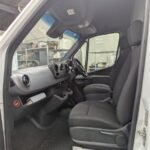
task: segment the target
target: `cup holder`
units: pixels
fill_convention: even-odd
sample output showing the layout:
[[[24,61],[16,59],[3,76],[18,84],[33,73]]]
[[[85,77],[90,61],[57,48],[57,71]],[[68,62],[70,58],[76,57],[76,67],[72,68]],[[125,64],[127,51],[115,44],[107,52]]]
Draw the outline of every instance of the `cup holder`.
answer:
[[[55,93],[54,97],[59,100],[62,101],[64,101],[68,99],[68,95],[64,94],[60,96],[61,95],[56,95]]]
[[[60,99],[65,99],[72,95],[73,93],[73,91],[69,88],[68,88],[64,90],[60,90],[60,92],[56,94],[54,94],[58,97],[60,97]]]

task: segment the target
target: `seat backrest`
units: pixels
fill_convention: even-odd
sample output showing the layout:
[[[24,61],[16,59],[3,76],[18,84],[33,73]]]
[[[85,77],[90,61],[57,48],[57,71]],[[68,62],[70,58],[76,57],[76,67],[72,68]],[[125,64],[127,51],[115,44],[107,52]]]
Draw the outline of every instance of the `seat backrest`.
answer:
[[[118,58],[114,65],[110,74],[110,83],[111,89],[113,89],[116,82],[118,76],[124,63],[127,58],[128,55],[130,51],[130,47],[128,43],[127,37],[123,36],[123,38],[122,36],[119,43],[120,47],[120,52],[118,53],[120,53]]]
[[[143,23],[140,21],[136,21],[129,27],[128,32],[128,41],[131,48],[126,60],[125,61],[117,78],[114,86],[113,97],[114,103],[116,107],[116,114],[119,122],[124,125],[125,124],[129,122],[132,118],[133,105],[134,103],[136,87],[138,70],[140,54],[142,34],[143,28]]]

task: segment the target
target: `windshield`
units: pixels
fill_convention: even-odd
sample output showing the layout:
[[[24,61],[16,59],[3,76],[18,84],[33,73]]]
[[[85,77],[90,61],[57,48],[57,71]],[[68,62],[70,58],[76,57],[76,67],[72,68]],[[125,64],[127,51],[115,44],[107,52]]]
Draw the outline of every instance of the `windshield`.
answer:
[[[46,65],[53,62],[61,60],[65,55],[79,39],[79,35],[69,30],[65,30],[61,37],[56,38],[52,38],[47,35],[47,33],[55,24],[55,19],[47,13],[37,22],[37,23],[32,29],[19,46],[16,51],[14,55],[13,62],[12,70],[14,71],[15,70],[32,67]]]

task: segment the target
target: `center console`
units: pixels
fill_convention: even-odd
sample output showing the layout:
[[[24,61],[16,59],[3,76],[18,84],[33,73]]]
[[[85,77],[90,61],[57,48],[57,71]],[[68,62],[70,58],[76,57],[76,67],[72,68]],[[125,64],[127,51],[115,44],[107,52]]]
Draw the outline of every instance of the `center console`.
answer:
[[[52,120],[55,120],[57,113],[58,109],[66,102],[67,102],[67,101],[73,93],[73,92],[70,88],[61,86],[60,87],[56,87],[52,90],[48,92],[49,94],[50,99],[49,100],[39,112],[36,116],[36,125],[37,123],[41,125],[40,128],[47,127],[54,121]],[[35,119],[34,122],[35,124]]]
[[[49,65],[49,67],[53,74],[56,79],[62,78],[62,77],[66,76],[69,72],[69,68],[68,64],[64,62],[59,62],[61,63],[54,63]]]

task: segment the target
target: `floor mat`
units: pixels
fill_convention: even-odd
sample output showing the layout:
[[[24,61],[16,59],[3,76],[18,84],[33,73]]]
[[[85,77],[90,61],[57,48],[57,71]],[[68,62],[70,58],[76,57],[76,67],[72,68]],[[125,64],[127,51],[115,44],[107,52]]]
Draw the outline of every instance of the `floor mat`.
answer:
[[[13,139],[13,146],[14,150],[71,150],[72,148],[72,142],[69,133],[68,123],[67,119],[63,117],[59,117],[52,125],[50,129],[44,130],[37,129],[30,121],[26,120],[22,125],[18,125],[15,130],[15,133]]]

